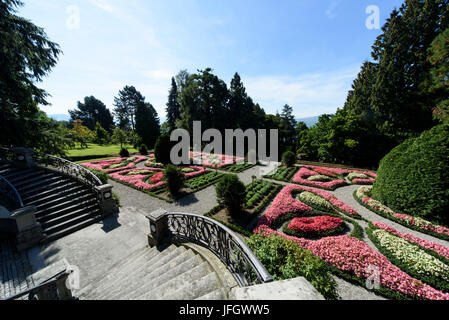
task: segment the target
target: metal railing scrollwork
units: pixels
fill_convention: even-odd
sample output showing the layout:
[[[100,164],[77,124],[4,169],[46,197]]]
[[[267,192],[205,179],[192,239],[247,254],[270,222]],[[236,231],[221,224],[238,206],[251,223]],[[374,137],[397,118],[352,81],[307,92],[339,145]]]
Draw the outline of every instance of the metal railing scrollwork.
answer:
[[[272,281],[272,277],[246,244],[229,229],[221,224],[207,217],[184,213],[167,213],[169,236],[182,240],[186,240],[206,247],[214,253],[225,265],[235,278],[239,285],[243,287]]]
[[[83,182],[87,185],[92,188],[102,185],[102,183],[98,177],[91,172],[85,168],[79,165],[64,159],[58,157],[45,154],[37,152],[33,152],[33,158],[35,163],[41,166],[55,169],[67,175],[74,177]]]
[[[0,194],[10,201],[10,202],[16,206],[16,208],[21,208],[24,206],[20,195],[16,189],[7,179],[0,175]]]

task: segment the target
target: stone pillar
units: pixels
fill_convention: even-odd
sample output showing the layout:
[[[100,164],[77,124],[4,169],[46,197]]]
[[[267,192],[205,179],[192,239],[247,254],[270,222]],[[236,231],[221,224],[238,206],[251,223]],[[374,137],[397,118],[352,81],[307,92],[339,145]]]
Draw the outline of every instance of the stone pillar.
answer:
[[[109,184],[99,186],[95,187],[96,191],[97,191],[100,202],[100,208],[102,212],[102,215],[105,216],[115,213],[118,209],[116,200],[112,197],[112,190],[113,186]]]
[[[166,215],[167,211],[162,209],[159,209],[147,215],[147,219],[149,220],[150,228],[151,233],[148,236],[148,242],[150,246],[158,246],[164,243],[166,240],[168,232],[168,219]]]
[[[17,242],[17,250],[19,251],[27,249],[32,247],[40,242],[43,237],[43,233],[42,229],[40,225],[37,221],[35,215],[37,208],[34,206],[29,206],[13,211],[10,217],[15,220],[16,224],[17,232],[16,238]]]
[[[31,168],[36,166],[36,164],[33,158],[33,151],[29,149],[20,147],[18,147],[11,149],[14,151],[15,155],[14,164],[18,166],[18,167],[27,168]]]

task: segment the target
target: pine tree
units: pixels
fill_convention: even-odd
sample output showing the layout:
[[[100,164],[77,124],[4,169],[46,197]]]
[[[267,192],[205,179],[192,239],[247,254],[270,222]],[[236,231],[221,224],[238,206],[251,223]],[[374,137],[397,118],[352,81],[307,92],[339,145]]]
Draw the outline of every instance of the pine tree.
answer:
[[[169,92],[168,101],[166,110],[167,116],[167,121],[172,130],[173,129],[174,129],[176,125],[176,120],[179,119],[180,115],[180,105],[178,101],[178,90],[175,78],[172,78],[172,82],[170,91]]]
[[[82,120],[83,124],[91,130],[95,130],[96,123],[98,123],[106,130],[111,133],[114,125],[113,118],[109,110],[103,102],[95,98],[94,96],[84,97],[84,103],[78,102],[77,105],[77,109],[69,110],[72,122],[77,119]]]
[[[117,118],[119,127],[124,130],[130,130],[135,131],[135,115],[137,106],[145,100],[141,93],[133,86],[125,86],[124,89],[120,90],[118,96],[114,98],[114,114]]]

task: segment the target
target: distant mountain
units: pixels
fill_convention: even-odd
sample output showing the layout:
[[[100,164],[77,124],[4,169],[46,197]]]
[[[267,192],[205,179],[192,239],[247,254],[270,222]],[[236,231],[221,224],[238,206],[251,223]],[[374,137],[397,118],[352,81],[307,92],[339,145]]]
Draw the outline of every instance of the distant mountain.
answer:
[[[307,127],[309,128],[316,124],[318,122],[319,116],[313,116],[315,117],[299,118],[295,120],[298,122],[302,122],[306,123]]]
[[[47,116],[57,121],[68,121],[70,120],[70,116],[66,114],[48,114]]]

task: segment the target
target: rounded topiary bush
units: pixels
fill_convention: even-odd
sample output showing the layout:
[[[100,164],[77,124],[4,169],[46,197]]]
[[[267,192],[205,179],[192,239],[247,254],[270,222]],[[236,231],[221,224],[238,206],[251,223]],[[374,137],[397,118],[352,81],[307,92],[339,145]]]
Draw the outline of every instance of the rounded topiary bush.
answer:
[[[409,139],[394,149],[381,160],[371,195],[375,199],[388,206],[393,210],[424,218],[433,221],[449,225],[449,124],[441,124],[423,133],[420,137]]]
[[[228,210],[232,214],[236,214],[240,213],[245,202],[246,198],[246,189],[245,185],[241,182],[237,176],[230,174],[223,177],[216,186],[216,192],[218,203],[224,205]]]
[[[296,156],[293,152],[289,151],[287,151],[282,154],[282,164],[288,167],[292,167],[295,164],[296,160]]]
[[[175,195],[179,193],[180,189],[183,187],[185,178],[184,174],[181,169],[173,165],[170,164],[165,167],[164,174],[165,179],[167,182],[167,189],[170,193],[171,195]]]
[[[129,152],[126,148],[122,148],[120,151],[120,156],[123,158],[129,157]]]
[[[156,162],[165,164],[169,164],[171,163],[170,156],[171,149],[174,144],[174,142],[170,141],[170,136],[165,134],[160,136],[157,138],[154,148],[154,153],[156,161]]]
[[[146,145],[145,144],[141,144],[139,147],[139,153],[142,155],[148,155],[148,149]]]

